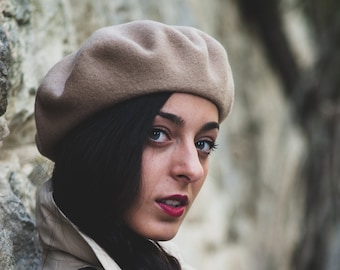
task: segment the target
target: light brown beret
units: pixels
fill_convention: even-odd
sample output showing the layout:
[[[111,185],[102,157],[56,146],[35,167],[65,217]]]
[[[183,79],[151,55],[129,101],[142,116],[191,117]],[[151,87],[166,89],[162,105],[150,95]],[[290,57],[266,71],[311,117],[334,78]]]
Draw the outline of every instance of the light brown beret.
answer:
[[[228,115],[233,101],[234,89],[232,74],[226,51],[218,41],[201,31],[191,27],[177,26],[170,26],[157,22],[144,20],[102,28],[93,33],[78,51],[64,58],[51,69],[43,80],[37,92],[35,108],[35,115],[37,130],[36,140],[39,151],[48,158],[54,160],[56,145],[72,128],[94,113],[121,102],[141,95],[164,91],[182,92],[197,95],[210,100],[218,107],[220,122]]]

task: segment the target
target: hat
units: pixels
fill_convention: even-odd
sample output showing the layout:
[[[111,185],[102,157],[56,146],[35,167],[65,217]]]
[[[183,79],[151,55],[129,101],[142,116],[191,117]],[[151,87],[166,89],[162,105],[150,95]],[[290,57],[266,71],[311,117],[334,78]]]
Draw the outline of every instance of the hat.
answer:
[[[51,69],[43,80],[37,92],[35,107],[35,115],[37,131],[36,138],[37,147],[41,153],[54,161],[56,145],[66,134],[81,122],[97,112],[132,98],[147,94],[167,91],[193,94],[206,98],[215,104],[218,109],[220,122],[228,115],[233,101],[234,89],[232,74],[226,51],[219,42],[205,33],[192,27],[180,26],[172,26],[157,22],[146,20],[102,28],[93,33],[75,53],[67,56],[55,65]]]

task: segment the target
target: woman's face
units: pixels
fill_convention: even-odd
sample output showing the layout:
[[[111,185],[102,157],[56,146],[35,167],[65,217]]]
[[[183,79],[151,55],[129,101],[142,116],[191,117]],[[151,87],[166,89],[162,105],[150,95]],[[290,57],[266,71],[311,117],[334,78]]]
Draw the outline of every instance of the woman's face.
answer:
[[[216,106],[206,99],[194,95],[179,93],[174,93],[168,100],[154,119],[153,126],[149,136],[149,140],[144,149],[142,160],[142,183],[140,193],[136,201],[128,211],[125,219],[128,226],[140,235],[153,240],[169,240],[175,236],[184,218],[201,188],[207,176],[209,153],[213,150],[218,133],[218,111]]]

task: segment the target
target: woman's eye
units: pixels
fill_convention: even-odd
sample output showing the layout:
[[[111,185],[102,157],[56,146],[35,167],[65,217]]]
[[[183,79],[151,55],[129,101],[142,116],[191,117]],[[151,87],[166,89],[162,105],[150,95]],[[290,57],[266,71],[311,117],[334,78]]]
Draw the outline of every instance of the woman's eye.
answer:
[[[203,141],[197,141],[195,144],[196,148],[200,151],[205,153],[208,154],[215,149],[216,149],[217,145],[216,146],[215,142],[206,140],[201,140]]]
[[[152,141],[159,142],[164,142],[168,140],[169,140],[169,138],[168,134],[164,131],[160,129],[155,129],[151,130],[149,137]]]

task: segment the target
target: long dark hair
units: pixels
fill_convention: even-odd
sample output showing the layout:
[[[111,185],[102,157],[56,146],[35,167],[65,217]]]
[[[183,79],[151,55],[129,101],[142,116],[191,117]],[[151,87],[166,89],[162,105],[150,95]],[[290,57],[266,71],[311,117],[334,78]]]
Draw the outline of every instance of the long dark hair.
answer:
[[[158,243],[140,236],[126,226],[123,221],[123,215],[137,197],[140,188],[141,170],[141,164],[143,148],[148,138],[154,118],[171,94],[170,92],[142,96],[119,104],[99,113],[88,119],[76,128],[62,140],[59,146],[52,178],[55,202],[70,220],[106,250],[109,255],[117,262],[122,269],[181,269],[178,261],[163,250]]]

